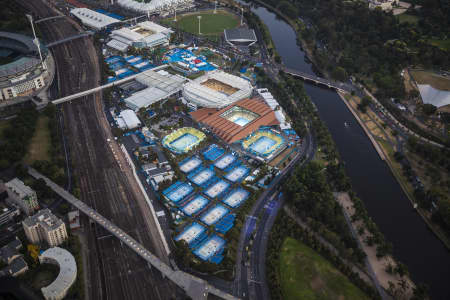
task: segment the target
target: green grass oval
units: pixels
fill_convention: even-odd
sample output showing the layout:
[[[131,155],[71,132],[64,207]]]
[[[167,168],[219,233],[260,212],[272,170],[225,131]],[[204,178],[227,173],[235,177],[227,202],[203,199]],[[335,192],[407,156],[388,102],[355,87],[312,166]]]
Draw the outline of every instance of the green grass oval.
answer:
[[[177,16],[177,21],[178,25],[174,25],[173,19],[170,19],[171,26],[178,26],[181,30],[195,34],[198,34],[198,30],[199,22],[196,16],[201,16],[201,33],[204,35],[219,35],[223,33],[224,29],[231,29],[237,27],[239,24],[239,20],[236,16],[224,11],[218,11],[216,15],[212,12],[205,12],[185,15],[181,16]]]
[[[296,240],[292,238],[286,238],[282,245],[280,257],[280,277],[283,299],[288,300],[301,300],[305,299],[312,300],[363,300],[370,299],[363,292],[354,285],[328,261],[310,248]]]

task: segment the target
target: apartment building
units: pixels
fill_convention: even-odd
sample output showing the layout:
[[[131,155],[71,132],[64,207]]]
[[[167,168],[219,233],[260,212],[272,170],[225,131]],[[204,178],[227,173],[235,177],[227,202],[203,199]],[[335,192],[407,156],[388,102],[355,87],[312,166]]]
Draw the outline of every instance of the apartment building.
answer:
[[[10,181],[4,184],[8,194],[8,198],[6,199],[6,203],[19,207],[22,211],[28,215],[32,215],[39,207],[39,204],[38,204],[36,192],[26,185],[18,178],[15,178]]]
[[[31,243],[36,244],[46,241],[50,247],[54,247],[59,245],[64,242],[67,238],[67,233],[65,223],[51,213],[50,209],[43,209],[38,212],[34,215],[25,219],[22,223],[26,235],[28,239]]]

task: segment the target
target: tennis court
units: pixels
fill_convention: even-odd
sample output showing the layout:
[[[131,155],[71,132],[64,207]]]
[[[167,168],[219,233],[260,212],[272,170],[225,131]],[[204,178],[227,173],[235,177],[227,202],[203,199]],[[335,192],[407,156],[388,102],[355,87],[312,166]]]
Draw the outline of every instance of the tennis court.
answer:
[[[224,205],[218,204],[217,205],[213,207],[203,214],[200,220],[205,224],[209,226],[214,224],[218,221],[229,212],[229,208],[228,210]]]
[[[218,181],[207,188],[204,192],[204,194],[211,198],[213,198],[217,197],[227,190],[229,188],[230,184],[227,182],[223,180],[220,180]]]
[[[215,235],[208,239],[194,251],[194,254],[203,260],[206,261],[208,260],[216,254],[223,248],[225,244],[225,240],[216,235]]]
[[[200,195],[198,195],[195,197],[185,205],[182,209],[182,210],[186,215],[191,216],[197,213],[205,207],[209,202],[206,198]]]

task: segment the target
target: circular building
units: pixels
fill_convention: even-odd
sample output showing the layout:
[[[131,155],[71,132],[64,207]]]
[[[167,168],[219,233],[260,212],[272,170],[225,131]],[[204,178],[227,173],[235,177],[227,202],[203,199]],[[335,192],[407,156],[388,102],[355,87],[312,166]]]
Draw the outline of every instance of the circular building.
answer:
[[[252,94],[253,87],[249,81],[239,77],[219,70],[215,70],[207,73],[204,75],[184,85],[183,90],[183,95],[186,100],[198,107],[215,108],[222,108],[242,99],[247,98]]]
[[[43,62],[41,62],[38,48],[34,40],[28,36],[7,32],[0,32],[0,104],[4,101],[12,99],[19,96],[27,96],[44,87],[49,74],[46,66],[50,55],[48,49],[40,43]]]
[[[168,135],[163,138],[162,143],[168,149],[175,153],[186,153],[199,144],[205,139],[206,135],[202,132],[194,128],[188,127],[184,127],[174,131]]]
[[[49,285],[41,289],[43,295],[46,300],[56,300],[63,299],[66,295],[70,288],[75,282],[77,274],[77,267],[76,262],[72,254],[68,251],[62,248],[57,247],[53,247],[46,250],[39,256],[39,260],[41,264],[46,263],[57,265],[60,269],[57,278]]]

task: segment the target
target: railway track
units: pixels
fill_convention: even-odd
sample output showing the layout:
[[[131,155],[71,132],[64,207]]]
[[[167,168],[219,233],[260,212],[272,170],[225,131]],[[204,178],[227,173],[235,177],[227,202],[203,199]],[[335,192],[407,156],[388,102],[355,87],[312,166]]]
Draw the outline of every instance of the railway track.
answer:
[[[116,224],[164,261],[168,262],[167,256],[146,203],[117,144],[108,144],[105,139],[113,137],[105,116],[100,93],[87,96],[77,102],[64,104],[63,111],[66,128],[74,165],[74,173],[79,180],[81,193],[80,199]],[[89,222],[88,218],[83,218],[83,230],[87,238],[88,251],[85,252],[88,262],[86,295],[88,299],[178,299],[184,294],[171,282],[163,279],[159,271],[154,270],[133,252],[101,228]],[[81,90],[96,87],[100,80],[99,66],[93,43],[88,39],[78,39],[56,46],[52,49],[58,73],[59,97],[72,94]],[[49,43],[76,34],[78,30],[70,20],[62,19],[39,23],[39,28]],[[40,18],[55,16],[58,14],[40,1],[19,0],[23,6]]]

